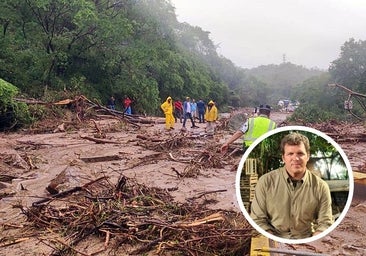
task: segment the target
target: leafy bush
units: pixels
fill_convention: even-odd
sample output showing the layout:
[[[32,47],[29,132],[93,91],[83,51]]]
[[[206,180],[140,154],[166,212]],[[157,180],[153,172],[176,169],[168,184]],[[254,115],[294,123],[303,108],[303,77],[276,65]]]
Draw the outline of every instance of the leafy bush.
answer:
[[[293,114],[288,118],[289,121],[293,121],[305,123],[318,123],[326,121],[333,119],[339,119],[339,116],[338,116],[332,112],[327,110],[327,109],[319,107],[318,105],[312,104],[303,104],[298,108],[297,108]]]
[[[14,98],[19,92],[18,88],[0,78],[0,129],[1,131],[18,128],[30,123],[31,123],[31,118],[29,112],[28,106],[24,103],[14,101]]]

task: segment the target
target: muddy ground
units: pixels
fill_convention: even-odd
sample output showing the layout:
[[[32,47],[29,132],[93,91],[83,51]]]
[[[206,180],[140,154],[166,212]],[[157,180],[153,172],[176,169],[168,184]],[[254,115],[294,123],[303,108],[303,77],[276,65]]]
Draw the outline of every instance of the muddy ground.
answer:
[[[240,140],[228,150],[234,154],[223,156],[219,151],[220,146],[233,132],[225,128],[228,115],[223,115],[218,125],[220,126],[213,137],[206,136],[203,123],[198,129],[188,129],[183,134],[179,120],[174,129],[167,133],[164,129],[164,119],[157,117],[144,117],[144,124],[132,125],[110,116],[104,115],[90,119],[76,126],[69,120],[54,120],[50,123],[39,124],[29,129],[15,133],[0,133],[0,140],[0,223],[1,227],[0,242],[0,255],[52,255],[54,248],[42,242],[39,236],[29,237],[21,236],[27,221],[18,206],[29,207],[35,202],[50,196],[50,190],[45,189],[51,184],[59,192],[88,183],[103,175],[108,177],[116,184],[121,174],[149,187],[157,187],[169,192],[175,202],[205,203],[208,209],[240,212],[236,199],[235,186],[236,168],[242,155],[234,153],[236,148],[240,148]],[[334,255],[366,255],[366,193],[365,187],[357,184],[351,207],[343,221],[335,230],[325,237],[312,243],[299,245],[282,245],[293,250],[318,252]],[[365,127],[360,123],[327,123],[312,126],[326,133],[339,143],[349,159],[353,170],[366,173],[366,138]],[[91,255],[104,245],[104,239],[95,238],[79,244],[79,255]],[[288,124],[285,120],[289,114],[276,112],[271,115],[277,123]],[[109,250],[102,250],[97,255],[108,255]],[[20,241],[9,243],[9,236]],[[211,163],[208,169],[199,163]],[[204,156],[209,156],[203,162]]]

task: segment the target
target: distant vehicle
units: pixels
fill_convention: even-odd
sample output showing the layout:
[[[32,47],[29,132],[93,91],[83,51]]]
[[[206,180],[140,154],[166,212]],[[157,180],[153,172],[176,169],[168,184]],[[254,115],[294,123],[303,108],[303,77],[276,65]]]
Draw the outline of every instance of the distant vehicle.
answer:
[[[283,112],[291,112],[295,111],[295,109],[301,104],[297,101],[292,101],[288,99],[283,99],[285,100],[279,100],[277,105],[280,107],[280,111]]]

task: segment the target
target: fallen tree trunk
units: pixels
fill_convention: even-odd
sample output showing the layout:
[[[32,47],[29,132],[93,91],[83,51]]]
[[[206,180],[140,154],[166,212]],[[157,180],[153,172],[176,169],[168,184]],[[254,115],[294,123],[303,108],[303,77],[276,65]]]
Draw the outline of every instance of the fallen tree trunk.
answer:
[[[103,156],[89,157],[85,157],[79,158],[83,161],[89,163],[101,162],[108,161],[120,160],[121,159],[120,156],[116,155],[110,155],[108,156]]]
[[[99,144],[99,143],[103,143],[104,145],[104,143],[117,144],[121,144],[121,142],[118,142],[105,139],[101,139],[95,138],[88,136],[81,136],[83,135],[79,136],[83,139],[89,140],[95,142]]]

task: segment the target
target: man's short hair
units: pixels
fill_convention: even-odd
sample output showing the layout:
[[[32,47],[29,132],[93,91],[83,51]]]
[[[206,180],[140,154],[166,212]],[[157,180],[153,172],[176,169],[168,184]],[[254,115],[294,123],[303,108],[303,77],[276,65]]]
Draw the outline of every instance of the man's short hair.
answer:
[[[300,145],[302,141],[303,145],[304,144],[307,154],[310,155],[310,143],[308,138],[304,135],[300,133],[296,132],[292,132],[283,137],[281,141],[280,148],[282,155],[284,154],[284,149],[285,145]]]

